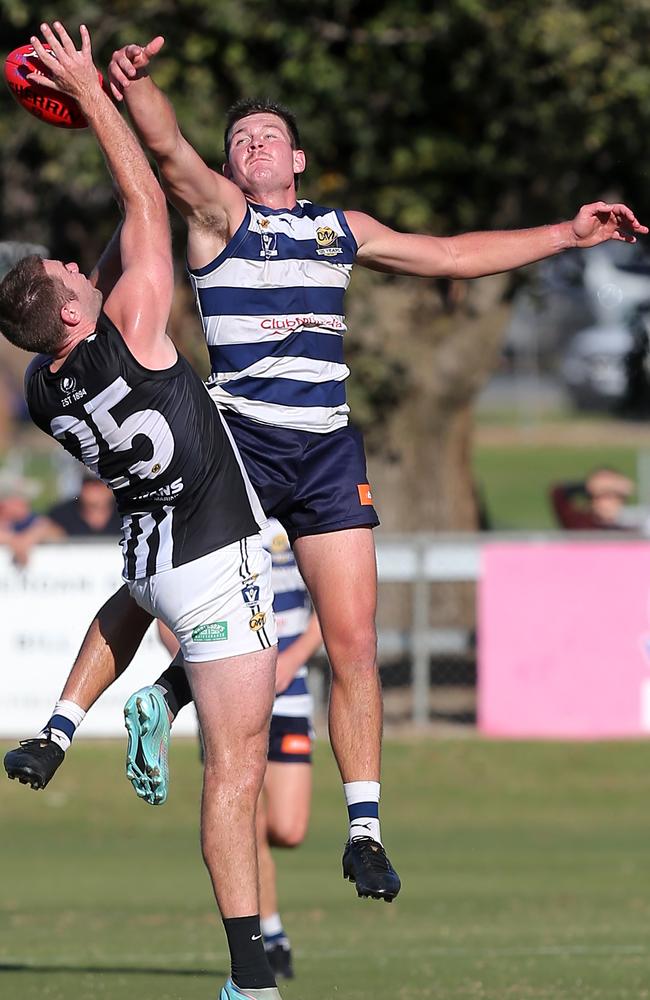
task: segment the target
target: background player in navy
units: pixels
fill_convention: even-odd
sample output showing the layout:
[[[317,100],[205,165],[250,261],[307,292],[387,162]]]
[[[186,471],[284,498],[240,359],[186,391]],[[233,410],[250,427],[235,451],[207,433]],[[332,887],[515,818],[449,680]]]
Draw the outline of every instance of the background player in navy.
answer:
[[[204,735],[205,757],[201,846],[224,922],[232,959],[232,976],[221,991],[222,1000],[279,998],[260,932],[255,834],[255,808],[265,770],[269,720],[274,692],[276,649],[271,603],[270,559],[263,549],[254,510],[255,503],[217,411],[200,380],[165,334],[174,289],[171,244],[165,199],[137,140],[99,84],[86,28],[81,28],[82,48],[78,52],[64,28],[55,22],[56,33],[42,24],[42,36],[53,47],[50,55],[35,37],[30,40],[57,88],[77,99],[97,137],[124,204],[124,221],[90,281],[72,264],[32,257],[19,262],[0,284],[0,324],[6,337],[26,350],[46,352],[33,360],[26,377],[26,396],[33,419],[112,486],[122,518],[124,577],[145,621],[158,614],[178,636]],[[55,758],[64,754],[53,738],[27,742],[4,758],[8,775],[28,781],[30,759],[38,768],[38,746]],[[70,734],[83,711],[69,715],[60,704],[51,729]],[[254,577],[259,601],[252,609],[242,599],[242,590]],[[51,80],[31,75],[49,87]]]

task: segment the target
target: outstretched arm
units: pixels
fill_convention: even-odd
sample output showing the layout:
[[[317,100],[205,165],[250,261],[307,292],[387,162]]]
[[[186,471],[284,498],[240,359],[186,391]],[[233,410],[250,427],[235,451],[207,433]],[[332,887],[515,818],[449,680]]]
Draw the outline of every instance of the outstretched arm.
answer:
[[[89,627],[60,697],[74,702],[87,712],[101,694],[117,679],[130,664],[152,620],[151,616],[136,604],[129,594],[126,585],[111,596],[97,613]]]
[[[282,652],[278,654],[276,670],[276,692],[281,693],[289,686],[299,668],[309,660],[322,645],[322,636],[317,614],[313,612],[303,633]]]
[[[598,202],[581,207],[573,221],[523,230],[474,232],[452,237],[438,237],[398,233],[363,213],[349,212],[346,216],[358,246],[357,262],[371,269],[427,277],[473,278],[510,270],[548,257],[570,248],[587,248],[610,239],[635,242],[637,234],[646,234],[649,228],[641,225],[627,205]]]
[[[41,26],[42,36],[51,47],[51,52],[45,49],[37,37],[30,39],[48,74],[30,74],[30,78],[49,88],[65,92],[77,101],[100,145],[124,208],[124,220],[119,235],[122,274],[107,298],[103,308],[122,332],[131,349],[142,363],[154,368],[173,363],[175,352],[165,333],[173,289],[173,275],[170,234],[165,199],[137,139],[102,88],[92,58],[89,32],[83,24],[80,29],[82,45],[78,51],[62,24],[55,22],[53,31],[47,23]]]
[[[189,224],[189,257],[192,264],[198,266],[211,260],[222,248],[241,223],[246,209],[245,196],[231,181],[209,167],[181,133],[173,106],[149,75],[151,61],[160,51],[164,44],[164,37],[158,36],[144,46],[130,44],[114,52],[108,70],[108,77],[114,97],[118,100],[124,99],[135,128],[142,142],[151,152],[159,166],[165,190],[170,200]]]

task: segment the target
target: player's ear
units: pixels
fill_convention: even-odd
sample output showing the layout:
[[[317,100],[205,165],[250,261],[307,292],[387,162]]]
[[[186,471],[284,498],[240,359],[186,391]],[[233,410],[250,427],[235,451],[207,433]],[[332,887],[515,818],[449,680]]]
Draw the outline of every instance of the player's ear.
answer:
[[[61,307],[60,313],[61,319],[66,326],[75,327],[81,321],[81,309],[79,301],[73,298],[64,303]]]
[[[302,174],[306,167],[306,157],[305,152],[301,149],[295,149],[293,152],[293,170],[294,174]]]
[[[227,179],[232,180],[232,172],[229,164],[227,160],[222,166],[222,173]]]

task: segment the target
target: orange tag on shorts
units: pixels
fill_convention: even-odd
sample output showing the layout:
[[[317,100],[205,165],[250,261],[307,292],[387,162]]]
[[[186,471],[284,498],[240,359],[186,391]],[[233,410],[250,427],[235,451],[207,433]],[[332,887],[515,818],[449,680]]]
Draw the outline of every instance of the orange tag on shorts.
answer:
[[[357,487],[359,496],[359,500],[361,505],[368,505],[372,506],[373,502],[371,490],[369,484],[359,484]]]
[[[311,751],[311,741],[309,736],[305,734],[292,734],[288,733],[283,735],[280,748],[282,753],[291,754],[309,754]]]

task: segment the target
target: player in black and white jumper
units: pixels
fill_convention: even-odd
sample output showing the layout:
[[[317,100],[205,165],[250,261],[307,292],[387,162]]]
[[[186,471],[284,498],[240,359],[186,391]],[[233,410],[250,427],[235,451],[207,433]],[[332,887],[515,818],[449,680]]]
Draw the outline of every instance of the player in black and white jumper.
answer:
[[[278,1000],[279,994],[264,950],[259,919],[255,833],[255,807],[264,776],[277,651],[270,581],[270,559],[262,545],[257,516],[262,514],[219,415],[204,386],[165,333],[174,289],[171,244],[165,199],[138,142],[98,82],[87,29],[81,28],[82,47],[78,50],[61,24],[40,26],[51,55],[36,37],[30,40],[51,77],[31,76],[76,98],[103,151],[124,205],[124,219],[90,279],[73,264],[31,256],[16,264],[0,285],[0,328],[9,341],[38,355],[26,374],[26,395],[33,420],[112,487],[121,514],[125,585],[144,615],[160,616],[180,642],[205,742],[205,766],[202,811],[202,846],[231,950],[232,976],[221,991],[221,1000]],[[7,754],[4,762],[9,776],[30,782],[30,757],[38,768],[38,748],[63,758],[63,749],[48,733]],[[65,693],[50,727],[64,737],[78,719],[68,717]],[[251,609],[242,592],[254,578],[259,607]]]

